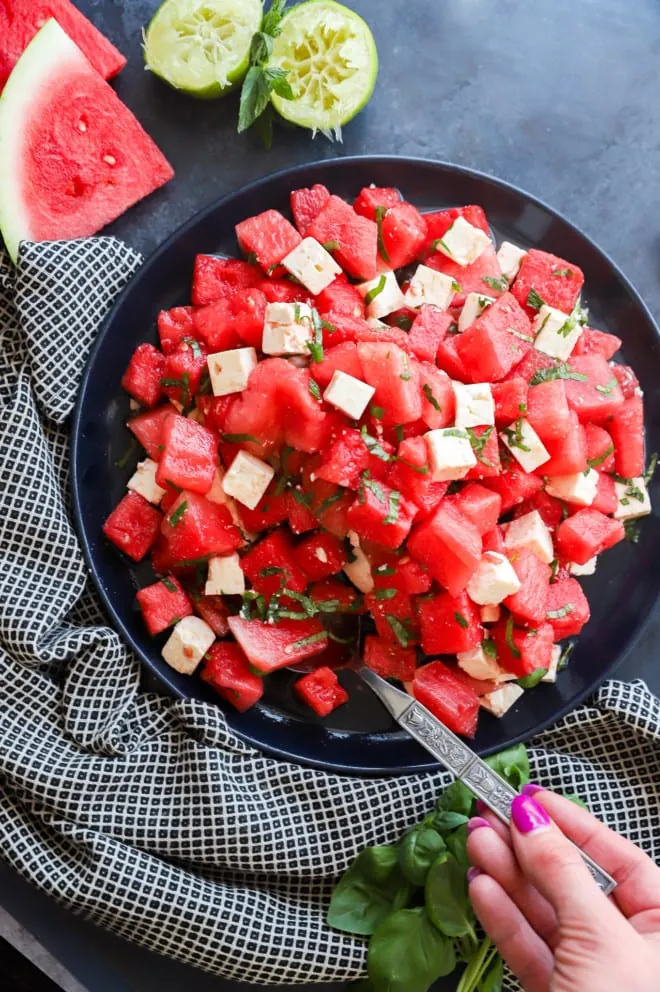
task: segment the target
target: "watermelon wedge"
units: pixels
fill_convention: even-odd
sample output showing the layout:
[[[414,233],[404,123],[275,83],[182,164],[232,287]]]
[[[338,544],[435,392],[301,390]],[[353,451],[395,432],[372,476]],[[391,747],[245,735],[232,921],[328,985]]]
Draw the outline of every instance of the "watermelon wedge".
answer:
[[[173,169],[139,123],[55,20],[49,20],[37,33],[17,63],[0,97],[0,229],[10,255],[15,262],[20,240],[41,241],[89,236],[119,216],[122,212],[173,177]]]
[[[104,78],[109,79],[118,74],[126,63],[126,59],[104,35],[68,0],[1,0],[0,9],[0,93],[24,50],[47,20],[54,18],[71,39],[76,43],[94,67]]]

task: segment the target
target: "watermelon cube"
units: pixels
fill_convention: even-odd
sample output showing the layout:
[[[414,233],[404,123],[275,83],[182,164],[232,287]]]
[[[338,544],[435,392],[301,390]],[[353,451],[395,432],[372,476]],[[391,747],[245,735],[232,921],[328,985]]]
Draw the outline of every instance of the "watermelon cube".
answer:
[[[314,365],[313,377],[321,389],[325,389],[329,384],[335,372],[339,370],[357,379],[362,379],[362,367],[357,354],[357,345],[351,341],[345,341],[325,350],[323,361]]]
[[[204,559],[212,555],[228,555],[242,545],[242,537],[233,523],[230,513],[225,505],[213,503],[197,493],[190,491],[183,491],[169,510],[161,525],[161,530],[167,541],[169,557],[174,568],[194,567],[200,559]]]
[[[221,595],[210,595],[200,594],[196,590],[193,598],[195,612],[207,623],[218,637],[226,637],[229,633],[229,627],[228,622],[229,610]]]
[[[160,530],[162,514],[144,498],[133,491],[128,491],[103,524],[103,534],[134,561],[140,561],[155,541]]]
[[[468,205],[463,207],[456,207],[438,211],[428,212],[423,215],[426,222],[427,234],[424,250],[425,255],[436,251],[434,243],[443,238],[456,219],[460,216],[474,227],[483,230],[486,235],[490,233],[487,217],[482,207],[477,205]]]
[[[335,578],[328,578],[312,585],[309,591],[309,597],[315,602],[320,603],[335,602],[334,612],[355,614],[365,612],[361,599],[353,587]]]
[[[258,267],[238,259],[225,259],[198,253],[194,262],[191,299],[195,307],[206,306],[221,299],[226,299],[245,289],[258,286],[262,278],[262,273]]]
[[[531,340],[531,329],[529,321],[512,295],[506,292],[459,336],[456,345],[457,351],[469,377],[470,382],[495,382],[504,378],[525,356],[531,346],[526,339]]]
[[[543,562],[529,549],[522,547],[508,552],[508,556],[521,584],[520,589],[514,594],[507,597],[504,603],[518,622],[524,625],[536,625],[542,623],[546,618],[548,595],[552,571],[550,565]]]
[[[513,617],[501,618],[491,629],[491,636],[495,643],[498,663],[503,669],[519,678],[525,677],[540,669],[550,669],[554,632],[550,623],[543,623],[534,630],[521,629],[513,625]]]
[[[164,374],[165,364],[165,356],[151,344],[145,343],[138,346],[132,356],[128,367],[121,380],[122,387],[141,404],[148,407],[153,407],[162,396],[162,389],[161,380]]]
[[[558,441],[566,437],[569,431],[571,423],[570,412],[564,380],[558,379],[540,383],[529,388],[527,402],[527,419],[538,435],[544,443]]]
[[[428,362],[414,362],[418,373],[421,391],[421,401],[422,405],[421,418],[429,429],[445,428],[454,424],[456,403],[452,382],[447,373]]]
[[[479,644],[483,636],[483,630],[478,609],[464,591],[453,597],[449,592],[441,592],[434,596],[417,599],[417,608],[421,632],[422,649],[426,655],[455,654],[470,650]]]
[[[166,355],[175,350],[185,338],[194,338],[193,313],[193,308],[189,306],[182,306],[160,311],[157,318],[157,323],[161,348]]]
[[[457,344],[459,337],[456,324],[451,324],[447,334],[439,343],[436,358],[436,364],[443,370],[453,379],[463,382],[470,381],[468,372],[458,351]],[[456,327],[456,333],[453,332]]]
[[[248,659],[237,643],[214,643],[207,653],[201,673],[202,679],[208,684],[223,698],[228,701],[240,712],[244,712],[256,703],[263,694],[263,679],[251,671]]]
[[[355,531],[362,540],[375,542],[390,548],[398,548],[407,537],[417,512],[417,506],[401,494],[383,483],[367,480],[361,488],[357,498],[346,512],[346,520],[349,528]]]
[[[394,188],[369,186],[362,189],[352,205],[356,213],[375,222],[377,207],[387,210],[396,206],[402,202],[400,192]]]
[[[348,701],[348,694],[339,683],[336,673],[330,667],[320,667],[299,679],[294,685],[294,690],[301,700],[305,703],[320,717],[326,717],[335,709]]]
[[[629,399],[639,395],[639,382],[633,370],[629,366],[612,363],[611,368],[619,383],[620,387],[625,399]]]
[[[415,527],[410,536],[407,548],[411,556],[423,565],[433,577],[453,595],[458,595],[464,590],[479,564],[482,551],[482,541],[478,529],[459,509],[443,500],[430,517]]]
[[[583,565],[593,557],[624,539],[625,533],[623,525],[620,521],[611,519],[599,511],[589,507],[580,510],[562,522],[557,531],[555,542],[557,553],[560,558]]]
[[[527,412],[528,388],[528,383],[527,379],[513,375],[515,377],[494,383],[491,387],[495,406],[495,421],[498,428],[508,426]]]
[[[369,593],[365,597],[365,607],[371,615],[376,627],[377,633],[386,641],[393,643],[398,643],[406,647],[419,641],[419,628],[411,596],[392,586],[395,595],[388,594],[390,598],[382,598],[382,592]]]
[[[339,572],[347,561],[347,556],[344,543],[334,536],[328,533],[320,531],[310,535],[298,544],[294,551],[294,556],[297,564],[310,581],[319,581]]]
[[[490,296],[498,296],[501,290],[496,288],[498,284],[502,284],[502,271],[494,247],[490,244],[473,263],[466,265],[461,265],[440,252],[431,255],[425,263],[428,267],[441,272],[456,281],[460,287],[460,291],[456,291],[451,304],[456,307],[462,306],[470,293],[486,294]]]
[[[498,435],[493,425],[471,428],[472,445],[477,459],[477,464],[470,468],[464,480],[481,480],[499,475],[502,470],[500,457]]]
[[[574,578],[565,578],[550,585],[547,604],[547,620],[553,630],[553,639],[557,641],[579,634],[590,617],[590,610],[588,601],[578,581]]]
[[[241,566],[252,587],[268,599],[284,587],[295,592],[302,593],[308,584],[308,579],[297,561],[293,542],[287,531],[279,527],[260,541],[252,545],[247,553],[241,558]]]
[[[172,412],[163,427],[163,448],[156,475],[156,482],[163,488],[185,489],[204,494],[208,492],[212,486],[218,461],[217,450],[217,437],[213,432],[191,419]]]
[[[228,621],[231,631],[247,657],[250,664],[265,674],[294,664],[304,659],[321,653],[327,646],[328,637],[317,618],[306,620],[289,620],[283,619],[276,623],[266,623],[259,620],[247,620],[233,615]]]
[[[413,205],[407,202],[400,202],[387,209],[381,221],[382,259],[393,269],[397,269],[412,263],[417,257],[426,237],[426,225],[423,217]]]
[[[304,237],[315,218],[330,198],[330,191],[323,184],[316,184],[309,188],[303,188],[291,191],[290,198],[291,209],[294,219],[294,223],[300,234]]]
[[[284,270],[278,265],[302,240],[300,234],[284,216],[276,210],[271,209],[236,224],[236,236],[242,252],[247,256],[254,256],[261,267],[268,275],[281,275]]]
[[[448,483],[432,481],[428,461],[428,448],[423,437],[411,437],[402,441],[398,448],[397,461],[391,465],[387,479],[388,485],[403,494],[407,499],[411,500],[426,514],[430,513],[437,505],[445,494]]]
[[[286,492],[287,500],[287,506],[289,526],[291,530],[294,534],[299,535],[314,529],[318,526],[318,521],[310,509],[294,497],[292,489]]]
[[[264,278],[260,282],[257,288],[263,293],[269,303],[274,302],[283,302],[287,303],[304,302],[309,304],[311,299],[307,290],[302,284],[294,283],[288,280],[271,278]]]
[[[363,658],[364,664],[377,674],[384,678],[393,678],[403,682],[410,681],[414,677],[417,661],[415,648],[406,648],[377,636],[369,635],[364,639]]]
[[[150,634],[155,636],[174,624],[183,617],[191,615],[193,611],[190,601],[177,579],[172,575],[167,575],[158,581],[137,591],[136,597],[142,612],[145,623]]]
[[[484,535],[492,530],[496,526],[501,513],[502,500],[498,493],[476,483],[468,483],[459,492],[452,496],[447,497],[447,502],[451,502],[463,513],[465,517],[473,523],[480,535]]]
[[[406,353],[396,344],[382,343],[359,343],[357,349],[363,372],[363,379],[376,390],[371,404],[380,406],[384,409],[383,424],[404,424],[414,422],[420,418],[422,409],[422,397],[418,371]]]
[[[382,553],[370,549],[370,559],[372,563],[372,575],[376,589],[395,589],[410,595],[425,593],[431,588],[432,578],[422,566],[407,555],[399,556],[395,554]]]
[[[215,302],[194,310],[193,315],[193,327],[195,336],[199,341],[203,341],[211,353],[233,349],[239,347],[241,342],[235,323],[235,317],[232,307],[232,299],[222,298]]]
[[[601,422],[609,420],[622,404],[624,399],[616,377],[607,361],[600,354],[590,354],[571,358],[571,367],[574,372],[587,377],[587,381],[570,379],[565,382],[566,393],[569,405],[576,411],[581,422]]]
[[[560,500],[550,495],[543,490],[539,491],[515,507],[513,513],[514,520],[536,510],[547,527],[554,531],[566,514],[566,509]]]
[[[598,479],[596,496],[591,504],[591,508],[597,510],[607,515],[611,515],[616,511],[618,504],[618,499],[614,479],[610,476],[598,471]]]
[[[570,313],[578,300],[584,281],[582,270],[577,266],[549,253],[535,249],[530,249],[524,258],[511,290],[522,307],[532,316],[536,308],[528,307],[529,293],[534,290],[544,303],[565,313]]]
[[[364,318],[365,314],[364,300],[353,284],[349,283],[344,275],[339,275],[328,287],[315,297],[315,304],[318,311],[324,317],[332,313]]]
[[[551,457],[537,470],[540,475],[547,477],[576,474],[585,471],[587,467],[587,448],[585,431],[575,411],[571,409],[570,414],[568,431],[563,438],[546,442],[546,447]]]
[[[614,447],[611,435],[601,426],[588,423],[584,425],[587,450],[587,458],[589,467],[595,468],[602,472],[614,472]]]
[[[609,361],[621,347],[622,343],[621,339],[612,334],[587,327],[585,327],[574,347],[572,354],[574,356],[590,354],[597,354]]]
[[[361,281],[373,279],[377,275],[378,258],[377,249],[378,229],[374,222],[356,213],[352,207],[339,197],[332,195],[316,217],[308,230],[307,234],[323,244],[332,241],[339,245],[333,252],[335,259],[350,276]]]
[[[266,295],[258,288],[248,288],[239,292],[232,297],[230,303],[231,309],[234,319],[234,329],[241,343],[259,349],[261,348],[266,309],[268,301]]]
[[[138,415],[127,421],[127,426],[152,460],[159,461],[164,449],[164,433],[165,423],[174,411],[170,403]]]
[[[540,477],[526,473],[521,469],[512,465],[499,476],[485,478],[482,484],[500,494],[502,501],[502,514],[506,513],[515,506],[533,496],[543,485]]]
[[[501,526],[498,525],[482,537],[484,554],[487,551],[493,551],[501,554],[505,554],[504,533]]]
[[[332,440],[324,453],[323,461],[315,474],[318,479],[356,490],[362,485],[362,473],[368,470],[373,460],[370,455],[360,431],[353,428],[346,427]]]
[[[479,709],[479,698],[473,690],[467,686],[445,665],[440,662],[433,662],[416,669],[411,692],[417,700],[425,706],[453,732],[469,738],[473,737],[476,731]]]
[[[195,341],[182,343],[165,357],[165,365],[161,382],[163,392],[168,398],[184,407],[188,406],[199,389],[202,377],[207,370],[206,349]]]
[[[432,306],[422,305],[413,322],[408,338],[411,350],[419,360],[434,363],[440,342],[445,338],[449,328],[454,319],[450,313],[441,311]]]
[[[643,402],[641,396],[633,395],[620,406],[607,426],[612,438],[614,449],[615,468],[617,473],[624,478],[634,478],[643,474],[644,470],[644,419]]]

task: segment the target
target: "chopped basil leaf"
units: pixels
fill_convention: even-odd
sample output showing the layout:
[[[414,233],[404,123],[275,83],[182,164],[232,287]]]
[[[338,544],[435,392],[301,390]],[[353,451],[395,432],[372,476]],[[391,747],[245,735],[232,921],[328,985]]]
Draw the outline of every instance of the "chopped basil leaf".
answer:
[[[408,647],[410,640],[410,634],[403,622],[396,617],[390,614],[386,614],[385,617],[399,643],[403,647]]]
[[[384,588],[375,590],[375,598],[378,600],[389,600],[393,598],[397,595],[397,589],[393,588]]]
[[[551,584],[555,582],[558,569],[559,565],[559,561],[555,558],[551,563],[551,575],[550,580]]]
[[[321,325],[322,329],[326,331],[330,334],[336,332],[337,328],[335,325],[322,318],[321,319]]]
[[[527,412],[527,403],[523,402],[518,404],[518,410],[521,414],[525,415]]]
[[[482,281],[492,289],[497,291],[506,292],[508,288],[508,281],[505,276],[498,278],[487,276],[483,276]]]
[[[413,324],[412,318],[406,314],[399,314],[394,317],[394,324],[401,329],[405,331],[410,331]]]
[[[367,292],[364,298],[364,304],[367,308],[373,301],[385,288],[387,280],[384,274],[380,276],[377,285]]]
[[[198,390],[198,395],[208,395],[212,390],[210,375],[208,367],[203,370],[202,375],[200,379],[200,384]]]
[[[404,429],[403,425],[399,424],[394,427],[394,431],[397,444],[401,444],[404,439]]]
[[[310,394],[317,400],[321,401],[321,393],[320,388],[317,382],[311,377],[308,386]]]
[[[339,242],[335,240],[331,240],[323,243],[323,247],[327,252],[331,252],[335,251],[339,249]]]
[[[399,375],[399,378],[404,381],[410,380],[412,376],[412,372],[408,358],[408,356],[404,351],[403,356],[403,360],[404,372]]]
[[[587,464],[589,468],[594,469],[602,465],[607,458],[614,453],[614,447],[611,443],[602,454],[592,459],[588,459]]]
[[[518,418],[513,427],[508,427],[503,429],[502,434],[506,437],[507,443],[510,448],[517,448],[525,452],[530,452],[531,448],[524,443],[522,431],[522,418]]]
[[[552,275],[562,277],[571,278],[574,274],[573,270],[569,268],[559,268],[552,270]]]
[[[307,508],[309,508],[311,504],[312,500],[311,494],[303,492],[303,491],[296,488],[291,489],[291,494],[296,501],[301,505]]]
[[[224,442],[235,444],[250,442],[261,445],[263,443],[259,439],[252,435],[248,434],[230,434],[222,433],[221,437]]]
[[[521,658],[521,653],[516,644],[514,638],[514,625],[513,616],[509,615],[507,619],[505,630],[505,641],[510,650],[514,658]]]
[[[486,459],[483,455],[483,451],[495,428],[491,425],[485,429],[481,435],[477,435],[474,428],[467,428],[467,433],[474,453],[478,460],[488,467],[493,467],[491,462]]]
[[[393,460],[399,462],[412,470],[417,473],[423,475],[429,475],[429,465],[416,465],[396,455]]]
[[[423,392],[426,398],[433,408],[439,412],[442,412],[442,408],[440,404],[433,394],[431,386],[427,383],[424,383],[423,388]]]
[[[182,518],[187,508],[188,504],[185,499],[174,512],[169,516],[168,521],[171,527],[176,527]]]
[[[370,411],[372,416],[376,419],[382,419],[385,412],[383,407],[379,406],[371,406]]]
[[[189,372],[183,372],[180,378],[160,378],[160,385],[164,388],[180,389],[180,397],[179,401],[184,405],[188,402],[190,393],[189,378]]]
[[[647,486],[651,483],[655,473],[658,461],[658,452],[653,452],[650,457],[648,466],[644,475],[644,480]]]
[[[543,306],[545,302],[535,290],[531,289],[529,292],[527,299],[527,304],[531,309],[539,310]]]
[[[567,338],[574,330],[577,325],[577,321],[571,317],[570,317],[557,329],[556,333],[560,336]]]
[[[626,478],[616,474],[612,474],[612,478],[617,482],[626,486],[624,498],[620,501],[626,505],[632,499],[640,502],[644,502],[645,498],[644,494],[640,488],[634,484],[634,480]]]
[[[538,668],[528,675],[515,680],[516,684],[525,689],[529,689],[535,687],[542,679],[547,672],[547,668]]]
[[[290,654],[295,651],[307,646],[327,639],[327,635],[326,631],[321,631],[301,639],[285,647],[283,652],[286,654]]]
[[[497,649],[495,643],[492,639],[487,638],[487,639],[482,640],[481,645],[484,655],[492,660],[497,660]]]
[[[568,603],[556,610],[549,611],[546,615],[546,619],[561,619],[569,615],[574,611],[575,607],[573,603]]]
[[[382,523],[387,525],[395,523],[398,519],[401,494],[397,491],[392,490],[389,494],[389,505],[388,512]]]
[[[618,385],[618,381],[616,377],[611,378],[606,385],[597,384],[595,387],[596,391],[597,391],[603,395],[609,396]]]
[[[183,342],[187,344],[190,348],[195,359],[198,359],[202,357],[202,352],[198,341],[194,338],[187,336],[183,338]]]
[[[460,293],[461,291],[461,285],[454,279],[452,279],[452,290],[456,293]]]
[[[263,568],[259,571],[259,577],[267,577],[272,576],[278,574],[284,574],[284,570],[280,567],[276,566],[271,566]]]
[[[377,226],[377,246],[379,255],[385,262],[389,263],[390,259],[384,243],[382,228],[382,222],[387,212],[387,208],[381,205],[380,205],[375,208],[375,219]]]
[[[332,505],[342,499],[344,491],[341,487],[339,491],[323,500],[315,512],[315,515],[319,516],[326,512]]]
[[[443,430],[443,434],[446,436],[463,438],[464,439],[469,439],[469,435],[467,433],[465,429],[459,428],[447,428]]]
[[[575,646],[573,642],[567,644],[563,651],[558,660],[557,667],[557,671],[560,671],[567,667],[570,658]]]
[[[174,563],[174,567],[181,568],[194,567],[201,566],[208,563],[208,559],[212,556],[209,554],[190,559],[183,559]]]
[[[249,264],[254,265],[258,264],[258,261],[256,253],[252,251],[247,254],[246,260]]]
[[[454,616],[455,620],[461,628],[466,629],[469,627],[469,623],[467,619],[459,612],[454,612]]]
[[[624,523],[625,539],[629,542],[635,544],[639,543],[640,533],[639,520],[626,520]]]
[[[368,470],[365,470],[362,474],[362,481],[363,485],[371,490],[380,502],[385,503],[385,492],[380,484],[370,478]]]
[[[360,430],[361,436],[370,454],[371,454],[383,461],[390,462],[394,459],[384,449],[378,439],[370,435],[367,430],[366,425],[362,425]]]
[[[172,593],[177,593],[177,588],[173,581],[169,577],[165,576],[160,580],[167,590]]]
[[[316,363],[322,362],[324,357],[323,344],[323,329],[321,317],[316,309],[312,307],[312,322],[314,333],[313,340],[306,343],[311,355],[313,361]]]
[[[336,634],[331,631],[327,631],[328,636],[333,642],[345,645],[350,644],[355,642],[355,636],[351,635],[352,636],[342,637]]]
[[[537,385],[541,383],[557,379],[581,381],[587,381],[588,377],[581,373],[575,372],[565,363],[559,363],[546,369],[538,369],[530,381],[531,386]]]
[[[183,491],[182,488],[177,485],[167,478],[165,481],[167,485],[175,491],[179,493]]]
[[[115,467],[121,469],[125,468],[134,452],[138,446],[136,441],[133,437],[128,448],[118,460],[114,462]]]
[[[296,302],[294,305],[294,321],[299,324],[301,320],[301,312],[302,314],[300,303]]]

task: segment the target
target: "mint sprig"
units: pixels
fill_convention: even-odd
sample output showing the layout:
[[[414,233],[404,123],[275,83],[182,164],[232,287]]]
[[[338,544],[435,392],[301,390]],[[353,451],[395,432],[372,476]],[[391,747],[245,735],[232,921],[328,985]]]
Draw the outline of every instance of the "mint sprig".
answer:
[[[255,125],[266,148],[270,149],[272,142],[273,121],[271,103],[271,96],[273,92],[284,99],[290,100],[296,98],[287,77],[289,71],[268,65],[272,53],[274,40],[279,34],[287,0],[274,0],[264,17],[260,31],[253,36],[250,47],[250,66],[243,82],[241,92],[237,130],[240,134]]]

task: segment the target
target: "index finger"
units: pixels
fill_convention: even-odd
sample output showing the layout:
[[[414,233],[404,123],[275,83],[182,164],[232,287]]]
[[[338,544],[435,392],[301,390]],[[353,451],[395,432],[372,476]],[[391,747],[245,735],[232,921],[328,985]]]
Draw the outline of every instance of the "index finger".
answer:
[[[617,887],[612,894],[618,907],[627,918],[660,906],[660,868],[632,842],[613,831],[587,811],[564,797],[538,786],[530,785],[523,788],[522,792],[532,796],[543,806],[556,824],[569,838],[591,857],[615,879]]]

